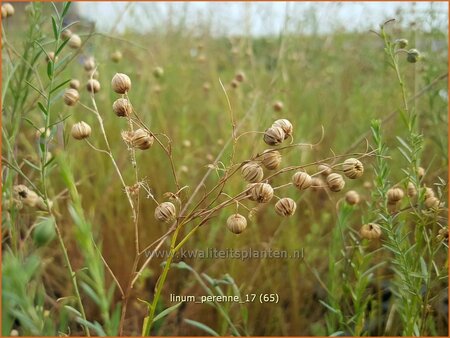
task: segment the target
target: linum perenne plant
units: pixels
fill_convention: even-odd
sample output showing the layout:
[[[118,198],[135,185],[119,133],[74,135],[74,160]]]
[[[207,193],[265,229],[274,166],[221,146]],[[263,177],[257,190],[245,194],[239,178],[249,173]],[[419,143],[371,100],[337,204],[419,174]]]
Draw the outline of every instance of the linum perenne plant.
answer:
[[[180,193],[187,188],[180,185],[175,164],[172,157],[172,142],[168,136],[150,129],[144,122],[145,117],[139,113],[129,97],[132,87],[131,79],[126,74],[118,73],[112,78],[111,87],[120,96],[112,105],[112,110],[117,117],[126,119],[128,123],[128,130],[122,132],[122,137],[129,152],[131,164],[135,174],[135,182],[127,184],[110,148],[108,134],[104,127],[103,118],[98,110],[95,98],[95,93],[91,91],[91,106],[78,103],[97,117],[98,129],[92,126],[92,134],[99,130],[103,138],[105,148],[92,144],[87,137],[75,139],[84,139],[94,150],[105,154],[110,158],[122,185],[132,212],[135,237],[135,257],[127,286],[122,288],[112,271],[108,268],[123,297],[122,313],[119,328],[119,334],[123,334],[123,326],[131,290],[141,274],[153,257],[145,255],[151,248],[155,251],[162,247],[166,239],[170,238],[170,252],[157,283],[153,300],[148,305],[148,315],[144,321],[142,335],[149,335],[156,315],[156,308],[174,256],[179,249],[203,226],[220,213],[225,208],[230,207],[234,210],[226,222],[226,227],[235,234],[243,233],[247,225],[247,219],[240,210],[248,210],[254,214],[257,204],[266,204],[277,198],[274,209],[279,216],[292,216],[296,209],[296,202],[289,198],[278,196],[278,190],[292,186],[301,191],[307,189],[328,189],[335,192],[343,190],[345,183],[343,175],[351,179],[359,178],[365,170],[359,159],[372,155],[372,153],[359,153],[352,156],[335,156],[303,165],[295,164],[281,168],[282,152],[301,147],[314,148],[314,144],[293,143],[293,127],[288,119],[278,119],[264,132],[247,132],[237,135],[233,113],[225,88],[224,92],[228,102],[232,124],[232,134],[231,138],[233,149],[229,166],[220,169],[222,173],[217,183],[194,204],[194,199],[197,189],[186,202]],[[167,156],[175,185],[177,191],[164,194],[165,201],[160,201],[153,194],[147,182],[141,178],[136,160],[136,151],[146,151],[152,147],[155,142]],[[139,196],[142,189],[156,205],[154,215],[157,220],[170,224],[166,234],[143,249],[139,242]],[[247,160],[234,163],[236,143],[244,136],[262,134],[264,143],[277,148],[263,149]],[[225,193],[226,183],[240,173],[248,185],[244,190],[233,197]],[[325,169],[320,169],[315,173],[308,173],[320,163],[331,163],[326,168],[329,174],[326,182],[315,180]],[[272,186],[271,181],[276,177],[285,175],[293,172],[292,181],[277,187]],[[185,234],[181,233],[191,223],[196,224]],[[77,137],[81,125],[74,125],[74,130]],[[144,257],[148,257],[143,263],[139,264]],[[281,145],[289,140],[291,144]]]

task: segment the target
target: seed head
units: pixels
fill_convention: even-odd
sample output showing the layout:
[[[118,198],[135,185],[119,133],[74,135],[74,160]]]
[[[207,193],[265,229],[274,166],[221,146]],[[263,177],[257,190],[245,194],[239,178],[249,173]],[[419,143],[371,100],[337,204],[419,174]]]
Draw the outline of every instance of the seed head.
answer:
[[[13,16],[15,12],[15,10],[11,3],[6,3],[2,5],[2,18],[9,17]],[[5,15],[4,16],[4,11],[7,14]]]
[[[236,213],[228,217],[227,222],[227,227],[231,232],[235,234],[239,234],[243,232],[246,229],[247,225],[247,221],[245,217],[241,215]]]
[[[325,188],[325,183],[323,179],[317,176],[313,176],[315,177],[312,177],[311,186],[311,190],[315,192],[321,191],[321,190]]]
[[[390,188],[387,192],[387,196],[388,204],[395,204],[401,200],[404,196],[404,193],[402,189],[398,187],[393,187],[395,188]]]
[[[37,130],[36,131],[35,136],[36,140],[38,140],[42,137],[40,136],[44,136],[44,138],[48,138],[49,137],[51,133],[50,129],[45,130],[47,129],[44,127],[42,127]],[[45,137],[44,135],[45,132]]]
[[[245,81],[246,77],[244,72],[241,71],[237,73],[235,77],[235,80],[241,83]]]
[[[100,91],[101,87],[101,86],[98,80],[94,79],[89,79],[86,86],[87,91],[94,94]]]
[[[433,196],[431,197],[426,198],[424,204],[427,209],[435,209],[439,208],[440,204],[440,203],[439,199]]]
[[[157,67],[153,70],[153,74],[155,78],[161,78],[164,74],[164,69],[161,67]]]
[[[56,62],[57,62],[58,58],[59,57],[55,57],[55,53],[53,52],[49,52],[48,54],[47,52],[46,58],[46,62],[51,62],[49,61]]]
[[[187,139],[184,139],[182,143],[183,147],[188,148],[190,148],[192,145],[191,141]]]
[[[242,166],[241,172],[245,180],[252,183],[258,182],[262,180],[264,175],[262,167],[257,163],[255,162],[248,162]]]
[[[435,237],[439,240],[443,240],[448,241],[449,235],[449,229],[447,228],[442,228],[438,231],[438,235]]]
[[[175,220],[176,218],[176,209],[173,203],[169,202],[163,202],[156,207],[154,214],[155,218],[159,221],[166,222],[164,223],[169,223]]]
[[[35,192],[30,189],[24,185],[15,185],[13,188],[13,192],[14,198],[18,201],[19,201],[24,205],[34,208],[37,208],[41,210],[46,211],[47,207],[43,199]]]
[[[417,174],[420,180],[421,179],[424,177],[425,173],[425,169],[422,167],[418,167],[417,170]]]
[[[276,126],[272,126],[265,131],[263,139],[265,143],[269,145],[274,146],[281,144],[285,138],[286,135],[282,128]]]
[[[276,101],[275,103],[274,101],[273,107],[274,111],[278,112],[282,111],[284,106],[282,102],[280,101]]]
[[[126,117],[131,115],[132,111],[132,106],[128,99],[123,98],[119,98],[114,102],[112,107],[115,114],[119,117]]]
[[[88,72],[89,72],[95,69],[96,65],[95,59],[92,57],[88,57],[84,62],[84,69]]]
[[[272,198],[274,193],[273,188],[267,183],[254,183],[250,190],[250,194],[249,199],[253,201],[255,201],[259,203],[265,203],[269,202]]]
[[[71,106],[73,106],[78,102],[80,97],[78,92],[76,89],[70,88],[68,89],[66,89],[64,93],[63,99],[66,105]]]
[[[132,133],[131,138],[131,145],[136,148],[143,150],[150,148],[153,144],[154,140],[154,137],[145,130],[143,129],[137,129]]]
[[[360,230],[360,234],[362,238],[367,239],[377,239],[381,237],[381,227],[377,224],[373,223],[369,223],[364,225],[363,225]]]
[[[431,197],[435,197],[435,194],[432,188],[426,187],[425,186],[425,191],[424,195],[425,199],[427,199]]]
[[[395,44],[400,48],[403,49],[407,47],[408,45],[408,40],[403,38],[401,39],[399,39],[395,40]]]
[[[345,198],[346,202],[350,205],[355,205],[359,204],[360,200],[360,196],[359,195],[356,191],[352,190],[351,190],[346,193]]]
[[[239,82],[235,79],[234,78],[231,82],[231,87],[235,89],[238,88],[239,84]]]
[[[77,49],[81,47],[82,42],[80,36],[76,34],[72,34],[69,40],[68,45],[70,48]]]
[[[91,135],[91,128],[88,124],[83,121],[76,123],[72,126],[71,135],[73,135],[71,136],[77,140],[81,140],[87,138]]]
[[[317,170],[321,173],[322,176],[326,177],[332,173],[332,169],[329,165],[325,164],[320,164],[317,166]]]
[[[295,213],[297,205],[296,204],[294,200],[290,198],[281,198],[275,205],[275,209],[277,213],[281,216],[291,216]]]
[[[99,73],[98,70],[94,69],[92,70],[87,72],[88,77],[89,79],[93,78],[91,79],[97,79],[98,81],[99,77]]]
[[[410,63],[415,63],[420,60],[421,54],[420,56],[420,52],[416,49],[410,49],[407,53],[407,61]]]
[[[417,195],[417,191],[415,186],[412,182],[408,182],[407,189],[407,195],[411,198],[415,197]]]
[[[292,181],[295,187],[300,190],[304,190],[308,188],[312,185],[312,179],[310,175],[305,172],[299,171],[292,176]]]
[[[286,119],[278,119],[280,120],[276,120],[272,125],[272,127],[279,127],[283,130],[285,134],[284,139],[286,139],[290,136],[292,136],[293,131],[293,127],[290,121]]]
[[[128,92],[131,88],[131,81],[127,74],[120,73],[116,73],[113,78],[111,83],[113,91],[119,94],[124,94]]]
[[[120,62],[121,61],[123,56],[121,52],[122,51],[117,50],[115,51],[111,54],[111,60],[116,63]]]
[[[364,171],[364,167],[362,163],[357,159],[353,158],[348,158],[350,159],[345,160],[343,164],[343,169],[345,176],[351,179],[355,179],[360,177],[363,175]]]
[[[70,39],[71,35],[72,37],[72,32],[71,30],[67,28],[68,29],[63,30],[61,33],[61,38],[64,40]]]
[[[80,81],[76,79],[72,79],[69,84],[69,87],[73,89],[78,90],[80,86]]]
[[[327,176],[327,184],[330,190],[334,192],[338,192],[342,190],[344,188],[345,184],[345,182],[342,176],[342,175],[335,173],[331,173],[331,174]]]
[[[282,157],[281,153],[275,150],[270,150],[270,149],[264,151],[261,156],[261,161],[265,168],[269,170],[274,170],[278,168],[281,163],[282,159]]]

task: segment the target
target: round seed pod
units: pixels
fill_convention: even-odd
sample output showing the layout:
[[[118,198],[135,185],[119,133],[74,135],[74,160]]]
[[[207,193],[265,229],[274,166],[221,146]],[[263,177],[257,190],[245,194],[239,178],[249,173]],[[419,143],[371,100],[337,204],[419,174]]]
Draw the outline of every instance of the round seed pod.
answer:
[[[73,135],[71,136],[77,140],[81,140],[87,138],[91,135],[91,128],[88,124],[83,121],[76,123],[72,126],[71,135]]]
[[[292,182],[296,188],[300,190],[304,190],[308,188],[312,185],[312,179],[310,175],[305,172],[299,171],[292,176]]]
[[[369,223],[364,225],[363,225],[360,230],[360,234],[362,238],[367,239],[377,239],[381,237],[381,227],[377,224],[373,223]]]
[[[449,236],[449,232],[448,228],[442,228],[438,231],[438,235],[435,237],[439,240],[443,240],[448,241]]]
[[[131,139],[131,143],[133,147],[143,150],[147,149],[151,147],[154,141],[154,137],[147,132],[146,130],[142,129],[136,129],[132,134]]]
[[[356,191],[352,190],[351,190],[347,192],[345,196],[345,201],[350,205],[355,205],[359,204],[360,200],[360,196]]]
[[[66,105],[70,106],[74,106],[79,100],[80,97],[78,92],[76,89],[70,88],[64,92],[63,99]]]
[[[364,167],[362,163],[357,159],[353,158],[348,158],[350,159],[345,160],[343,164],[343,169],[345,176],[351,179],[356,179],[362,176],[364,172]]]
[[[34,228],[32,234],[32,238],[35,244],[39,247],[46,245],[50,242],[56,237],[56,233],[53,218],[46,218],[42,217],[38,222]]]
[[[124,94],[128,92],[131,88],[131,81],[127,74],[120,73],[116,73],[113,78],[111,83],[113,91],[119,94]]]
[[[422,167],[418,167],[417,169],[417,173],[420,180],[421,179],[424,177],[425,173],[425,169]]]
[[[440,203],[439,199],[433,196],[431,197],[426,198],[424,204],[427,209],[435,209],[439,208]]]
[[[4,5],[1,6],[1,11],[2,19],[5,19],[8,15],[7,11]]]
[[[416,49],[409,49],[407,53],[407,61],[410,63],[416,63],[420,58],[420,52]]]
[[[89,79],[93,78],[91,79],[97,79],[98,81],[99,77],[99,72],[97,70],[93,69],[93,70],[87,72],[88,77]]]
[[[19,200],[20,201],[25,205],[32,207],[35,207],[39,200],[39,197],[36,192],[33,191],[24,185],[15,185],[13,188],[13,192],[15,199]]]
[[[294,200],[290,198],[281,198],[275,205],[275,211],[281,216],[291,216],[295,213],[297,205],[296,204]]]
[[[73,89],[78,90],[80,86],[80,81],[76,79],[72,79],[69,83],[69,87]]]
[[[255,201],[259,203],[265,203],[269,202],[272,198],[274,193],[273,188],[267,183],[255,183],[252,187],[250,191],[250,194],[249,199],[253,201]]]
[[[332,173],[332,169],[329,165],[325,164],[320,164],[317,166],[317,170],[321,173],[322,176],[326,177]]]
[[[389,204],[394,204],[398,202],[404,197],[404,193],[402,189],[397,187],[393,187],[395,188],[390,188],[387,192],[387,199]]]
[[[121,52],[122,51],[117,50],[115,51],[111,54],[111,60],[116,63],[120,62],[121,61],[123,56]]]
[[[283,130],[285,134],[284,139],[286,139],[290,136],[292,136],[293,131],[293,127],[290,121],[286,119],[278,119],[280,120],[276,120],[272,125],[272,127],[279,127]]]
[[[36,140],[38,140],[42,137],[40,136],[44,136],[44,138],[48,138],[49,137],[51,133],[50,129],[47,129],[47,132],[45,127],[42,127],[37,130],[36,131],[35,136]],[[45,137],[44,135],[45,132]]]
[[[264,175],[262,167],[257,163],[255,162],[248,162],[242,166],[241,171],[243,178],[247,181],[253,183],[261,181],[263,179]]]
[[[315,192],[321,191],[321,190],[325,188],[326,184],[323,179],[317,176],[313,176],[315,177],[312,177],[311,186],[311,190]]]
[[[55,58],[55,54],[54,52],[50,52],[48,53],[47,53],[46,57],[46,61],[47,63],[51,61],[54,62],[56,62],[58,59],[58,57]]]
[[[245,81],[246,77],[244,72],[241,71],[237,73],[235,77],[235,80],[241,83]]]
[[[231,232],[235,234],[239,234],[243,232],[246,229],[247,225],[247,221],[245,217],[241,215],[236,213],[228,217],[227,222],[227,227]]]
[[[341,174],[333,173],[327,176],[327,184],[330,190],[334,192],[338,192],[340,191],[344,188],[345,184],[345,182]]]
[[[282,102],[280,101],[276,101],[275,103],[274,101],[273,107],[274,111],[278,112],[282,111],[284,106]]]
[[[69,47],[73,49],[77,49],[81,47],[82,42],[80,37],[76,34],[72,34],[69,40],[68,45]]]
[[[403,49],[407,47],[408,45],[408,40],[406,39],[397,39],[396,41],[395,39],[395,43],[399,48]]]
[[[192,145],[191,141],[187,139],[184,139],[182,143],[183,147],[188,148],[190,148]]]
[[[89,72],[95,69],[96,65],[95,59],[92,57],[88,57],[84,62],[84,67],[85,71]]]
[[[19,334],[20,334],[18,330],[14,329],[12,331],[11,329],[10,336],[13,337],[19,336]]]
[[[278,168],[281,163],[282,159],[281,153],[275,150],[267,150],[262,153],[261,157],[261,161],[265,168],[269,170],[274,170]]]
[[[417,195],[417,191],[415,186],[412,182],[408,182],[407,189],[407,195],[411,198],[415,197]]]
[[[72,31],[70,29],[66,29],[61,32],[61,37],[63,40],[70,39],[71,35],[72,37]]]
[[[435,197],[435,194],[432,188],[426,187],[425,188],[424,198],[427,199],[431,197]]]
[[[176,209],[173,203],[169,202],[163,202],[156,207],[154,214],[155,218],[159,221],[166,222],[164,223],[169,223],[175,220],[176,218]]]
[[[112,107],[115,114],[119,117],[126,117],[131,115],[132,111],[132,106],[128,99],[123,98],[119,98],[114,102]]]
[[[274,146],[281,144],[285,138],[285,133],[282,128],[276,126],[272,126],[265,131],[263,139],[265,143],[269,145]]]
[[[15,14],[15,10],[12,4],[8,3],[4,3],[2,7],[6,11],[6,17],[10,17],[14,15]],[[3,9],[2,10],[2,18],[3,16]]]
[[[236,89],[237,87],[238,89],[239,83],[237,80],[233,79],[230,84],[232,88]]]
[[[153,74],[155,78],[161,78],[164,74],[164,69],[161,67],[157,67],[153,70]]]
[[[101,86],[98,80],[94,79],[89,79],[86,86],[87,91],[94,94],[100,91],[101,87]]]

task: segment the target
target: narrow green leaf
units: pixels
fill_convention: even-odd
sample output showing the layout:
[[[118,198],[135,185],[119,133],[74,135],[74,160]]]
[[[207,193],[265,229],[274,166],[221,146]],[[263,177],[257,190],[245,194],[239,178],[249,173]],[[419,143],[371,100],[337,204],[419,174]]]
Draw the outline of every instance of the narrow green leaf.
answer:
[[[71,2],[69,1],[67,2],[65,2],[63,6],[63,10],[61,16],[63,18],[64,18],[68,11],[71,5]]]
[[[48,61],[47,68],[47,74],[49,79],[51,80],[53,77],[53,66],[54,64],[51,60],[49,63]]]
[[[66,45],[69,42],[70,38],[66,38],[68,39],[64,40],[58,48],[55,54],[55,56],[58,56],[63,49]]]
[[[68,80],[64,81],[51,90],[50,94],[51,93],[52,93],[56,91],[57,90],[71,81],[69,78]]]
[[[41,102],[39,102],[37,103],[39,108],[42,112],[44,115],[48,115],[48,114],[47,110]]]
[[[67,305],[63,306],[70,312],[76,315],[77,316],[82,317],[82,314],[76,309],[71,306]]]
[[[197,321],[188,319],[184,319],[184,321],[188,324],[206,332],[212,336],[220,336],[218,333],[208,326],[204,324]]]
[[[168,308],[159,313],[158,315],[154,317],[153,322],[157,322],[156,321],[163,318],[171,313],[177,309],[183,302],[181,302]]]
[[[37,166],[29,161],[25,159],[22,160],[29,166],[35,170],[40,172],[41,169]]]
[[[25,80],[25,83],[33,89],[38,93],[46,100],[47,100],[47,98],[45,94],[40,90],[32,84],[29,82]]]
[[[51,17],[52,21],[52,26],[55,39],[56,41],[58,38],[58,30],[56,21],[54,17],[54,16]]]

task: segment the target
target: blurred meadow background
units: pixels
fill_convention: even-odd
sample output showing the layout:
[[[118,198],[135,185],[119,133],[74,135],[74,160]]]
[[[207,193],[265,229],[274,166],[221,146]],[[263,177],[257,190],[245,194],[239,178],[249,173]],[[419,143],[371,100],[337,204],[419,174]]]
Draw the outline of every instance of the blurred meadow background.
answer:
[[[91,3],[13,3],[14,11],[2,10],[2,335],[141,335],[150,317],[152,335],[441,335],[448,335],[448,233],[447,229],[448,159],[448,3],[195,3]],[[311,175],[320,171],[316,165],[323,161],[330,165],[373,151],[372,155],[363,157],[364,175],[356,180],[348,180],[340,193],[318,188],[301,191],[289,186],[274,190],[277,196],[293,198],[298,208],[292,217],[280,217],[273,208],[274,200],[255,209],[255,203],[244,201],[238,212],[248,219],[247,229],[238,235],[227,230],[227,218],[237,210],[234,203],[192,233],[182,247],[187,250],[302,250],[304,259],[215,259],[175,258],[167,271],[161,257],[155,257],[142,269],[131,289],[130,284],[148,257],[142,252],[136,261],[136,227],[141,251],[164,235],[172,225],[155,220],[155,198],[160,203],[176,195],[184,207],[192,195],[191,208],[224,176],[232,161],[238,164],[271,147],[264,143],[262,134],[277,118],[291,121],[295,143],[319,144],[283,149],[281,167],[315,164],[306,168]],[[111,80],[116,73],[128,74],[132,84],[127,96],[138,115],[171,154],[172,162],[156,140],[150,149],[135,151],[138,180],[121,133],[129,127],[129,120],[115,116],[111,105],[120,96],[111,89]],[[109,155],[71,137],[72,126],[82,120],[91,126],[90,143],[98,149],[107,149],[95,110],[100,114],[113,158],[127,186],[137,191],[134,203],[140,214],[135,228],[130,204]],[[172,302],[170,296],[277,294],[278,303],[210,303]],[[222,191],[232,197],[247,188],[239,172],[228,180]],[[71,107],[64,103],[65,91],[73,79],[79,80],[79,103]],[[360,236],[361,225],[371,222],[381,223],[382,237],[372,240]],[[406,191],[404,199],[391,210],[386,191],[395,185]],[[293,172],[274,177],[269,183],[276,187],[290,183]],[[93,96],[85,89],[88,78],[96,78],[102,88]],[[347,190],[357,191],[360,201],[353,206],[344,201]],[[198,221],[180,228],[177,244],[198,225]],[[37,193],[38,204],[28,205],[23,186]],[[65,43],[64,30],[80,36],[81,44]],[[172,236],[162,240],[160,250],[169,250]],[[412,48],[421,56],[408,63]],[[96,60],[93,69],[85,70],[89,58]],[[382,39],[381,25],[391,19],[385,26],[386,41]],[[432,196],[438,201],[431,206],[424,202]],[[238,140],[233,140],[233,122],[237,129]],[[409,194],[410,181],[418,194]],[[58,60],[48,54],[56,50]],[[408,40],[402,48],[399,39]],[[224,201],[224,195],[211,205]]]

